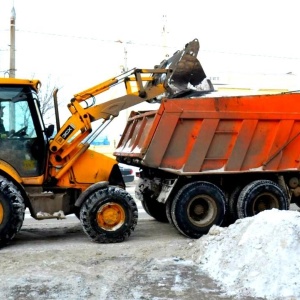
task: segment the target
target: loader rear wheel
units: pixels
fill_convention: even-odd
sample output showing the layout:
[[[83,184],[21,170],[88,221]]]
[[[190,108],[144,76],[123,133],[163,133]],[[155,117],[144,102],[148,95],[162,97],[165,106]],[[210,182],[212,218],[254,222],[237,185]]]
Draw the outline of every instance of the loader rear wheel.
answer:
[[[4,246],[9,243],[20,230],[24,221],[25,209],[24,199],[18,191],[17,187],[13,183],[2,176],[0,176],[0,247]]]
[[[289,210],[289,205],[288,196],[280,186],[274,182],[270,180],[258,180],[252,182],[243,188],[238,198],[237,206],[239,218],[251,217],[257,214],[262,211],[275,208],[281,210]]]
[[[100,189],[89,195],[89,196],[83,204],[80,210],[80,220],[84,231],[94,242],[103,243],[109,243],[122,242],[129,236],[136,226],[138,218],[138,212],[136,204],[134,200],[129,193],[122,189],[114,186],[109,186],[108,188]]]
[[[203,182],[199,181],[197,182],[190,183],[182,187],[173,201],[171,209],[172,220],[173,220],[175,226],[182,234],[192,238],[198,238],[207,233],[213,225],[221,225],[225,216],[226,206],[226,199],[224,193],[215,185],[209,182]]]
[[[168,219],[166,213],[166,207],[165,203],[158,202],[156,199],[151,198],[146,194],[143,195],[143,199],[141,202],[144,209],[147,213],[148,214],[156,220],[163,223],[168,223]]]

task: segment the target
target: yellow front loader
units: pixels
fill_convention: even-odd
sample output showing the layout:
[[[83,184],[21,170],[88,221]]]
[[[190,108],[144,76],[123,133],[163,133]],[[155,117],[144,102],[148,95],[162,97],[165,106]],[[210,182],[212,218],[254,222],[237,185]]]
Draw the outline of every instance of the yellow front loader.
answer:
[[[54,94],[57,132],[53,138],[54,126],[45,127],[39,106],[38,91],[40,83],[38,80],[27,80],[8,78],[0,78],[0,102],[1,108],[0,131],[0,246],[4,246],[12,240],[23,224],[25,209],[29,209],[32,217],[38,220],[53,218],[60,219],[74,213],[80,220],[84,231],[93,241],[102,243],[121,242],[131,234],[137,224],[138,212],[135,201],[125,189],[125,184],[116,160],[89,149],[91,143],[122,110],[144,101],[155,102],[164,97],[177,97],[190,91],[188,85],[199,86],[206,76],[197,58],[199,47],[198,40],[193,40],[182,50],[175,53],[172,57],[153,69],[133,69],[74,95],[68,106],[71,115],[62,127],[59,123],[56,93]],[[123,84],[125,91],[123,96],[100,103],[96,102],[96,96],[119,84]],[[100,126],[93,128],[91,123],[101,119]]]

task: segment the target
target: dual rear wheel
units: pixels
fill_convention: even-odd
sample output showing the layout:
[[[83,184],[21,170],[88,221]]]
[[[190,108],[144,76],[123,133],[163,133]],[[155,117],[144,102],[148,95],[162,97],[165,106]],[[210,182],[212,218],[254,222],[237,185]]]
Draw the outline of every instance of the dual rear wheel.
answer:
[[[257,180],[250,183],[243,188],[240,192],[237,198],[236,202],[236,207],[237,217],[240,218],[250,217],[255,215],[262,211],[271,209],[288,210],[289,208],[289,200],[287,194],[283,189],[283,188],[276,183],[270,180]]]
[[[212,225],[221,225],[225,214],[226,198],[222,190],[210,182],[198,181],[187,184],[180,189],[174,197],[169,197],[166,203],[160,203],[155,200],[144,197],[142,203],[145,210],[150,216],[154,217],[157,221],[164,222],[168,221],[170,223],[181,233],[186,236],[193,238],[198,238],[207,233]]]
[[[226,206],[226,198],[222,190],[215,185],[209,182],[198,181],[190,183],[181,188],[172,202],[171,209],[171,219],[176,228],[184,235],[193,238],[198,238],[207,233],[213,225],[221,225],[225,216]]]
[[[159,203],[159,206],[151,205],[157,210],[151,215],[165,214],[169,222],[173,224],[180,233],[192,238],[198,238],[207,233],[213,225],[221,225],[226,222],[229,214],[229,224],[240,218],[250,217],[255,215],[262,211],[275,208],[281,210],[285,210],[289,209],[289,198],[283,188],[271,180],[256,180],[244,186],[239,186],[227,197],[219,187],[212,183],[204,181],[198,181],[186,184],[179,191],[173,199],[169,198],[165,204]],[[158,202],[152,199],[152,203]]]
[[[147,194],[147,193],[143,195],[143,199],[141,202],[142,205],[146,213],[158,221],[163,223],[167,223],[168,221],[168,219],[166,211],[166,204],[158,202],[157,200],[152,198]]]

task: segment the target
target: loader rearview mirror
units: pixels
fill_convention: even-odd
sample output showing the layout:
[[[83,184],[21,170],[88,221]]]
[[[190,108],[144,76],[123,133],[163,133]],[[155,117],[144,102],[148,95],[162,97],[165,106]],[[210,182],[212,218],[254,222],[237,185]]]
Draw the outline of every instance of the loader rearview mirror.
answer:
[[[45,133],[47,137],[48,138],[50,138],[53,134],[54,130],[54,126],[55,125],[51,124],[45,129]]]

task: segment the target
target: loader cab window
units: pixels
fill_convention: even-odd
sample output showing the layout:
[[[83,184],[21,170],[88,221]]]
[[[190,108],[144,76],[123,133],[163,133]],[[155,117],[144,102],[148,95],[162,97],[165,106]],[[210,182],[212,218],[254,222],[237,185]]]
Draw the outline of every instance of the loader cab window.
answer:
[[[0,147],[0,159],[5,161],[13,166],[17,170],[21,177],[36,176],[42,175],[45,164],[46,140],[43,134],[43,123],[40,122],[39,111],[37,108],[37,98],[29,86],[9,86],[5,87],[1,86],[0,89]]]

